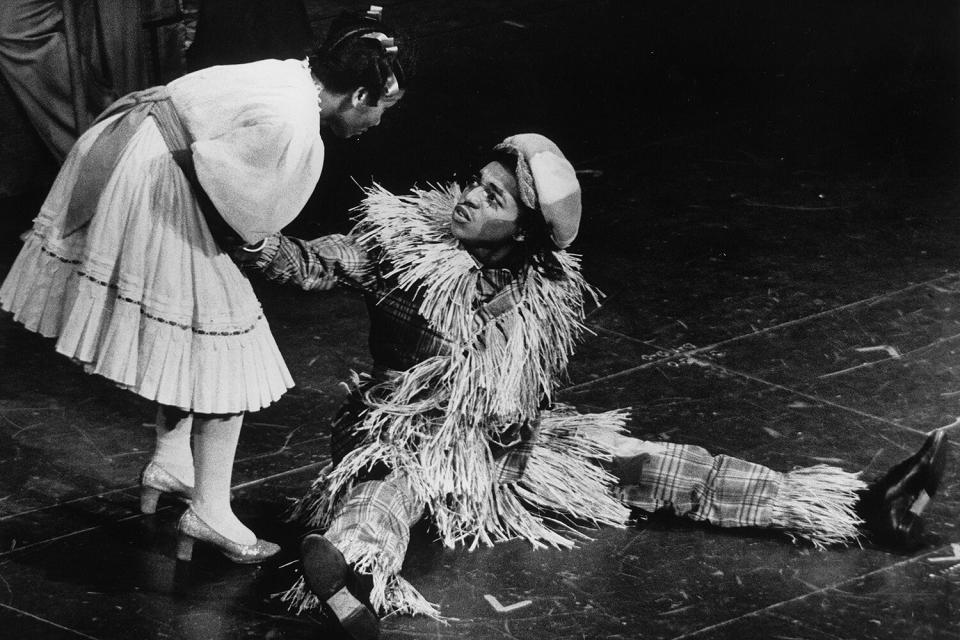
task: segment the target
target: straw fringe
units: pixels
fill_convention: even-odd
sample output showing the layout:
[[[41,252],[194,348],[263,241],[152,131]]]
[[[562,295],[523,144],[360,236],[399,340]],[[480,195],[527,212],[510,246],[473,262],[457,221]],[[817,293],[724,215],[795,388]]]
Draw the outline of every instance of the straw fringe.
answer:
[[[274,597],[278,597],[280,601],[286,603],[289,610],[298,615],[318,608],[323,604],[320,600],[306,585],[304,577],[300,576],[296,582],[286,591],[274,594]]]
[[[540,438],[523,476],[516,488],[519,497],[542,508],[560,512],[579,524],[586,523],[592,526],[624,526],[631,511],[612,495],[611,489],[619,482],[616,477],[593,461],[610,459],[609,449],[604,446],[604,434],[611,432],[622,433],[630,409],[623,409],[597,414],[580,415],[569,407],[560,405],[553,411],[544,413]]]
[[[556,254],[565,278],[552,280],[530,267],[516,281],[521,293],[517,307],[482,322],[475,313],[480,267],[449,232],[449,215],[460,193],[456,186],[415,191],[399,197],[374,184],[359,208],[362,214],[355,231],[361,243],[382,250],[383,261],[398,287],[423,297],[419,312],[452,344],[447,354],[432,357],[365,393],[368,410],[361,429],[367,432],[366,443],[345,458],[330,477],[330,487],[336,494],[346,489],[355,474],[378,460],[407,473],[414,491],[428,506],[437,523],[443,541],[448,547],[473,537],[475,546],[513,537],[519,532],[529,540],[545,539],[557,545],[556,535],[524,516],[504,490],[498,490],[488,442],[513,423],[539,418],[539,407],[545,397],[548,401],[565,372],[570,355],[584,330],[584,295],[599,295],[581,277],[578,258],[562,251]],[[565,458],[559,457],[543,469],[561,467]],[[553,508],[565,510],[564,504],[552,504]],[[580,510],[578,504],[565,505]]]
[[[380,252],[387,277],[422,300],[419,313],[450,342],[448,352],[427,359],[374,385],[364,384],[363,443],[315,481],[291,514],[317,528],[328,527],[338,501],[362,472],[381,462],[406,478],[411,492],[424,504],[436,524],[441,542],[450,548],[464,542],[470,549],[520,537],[536,547],[568,548],[587,537],[576,528],[580,524],[624,526],[630,511],[609,494],[617,480],[593,462],[608,459],[609,432],[622,432],[627,410],[582,416],[567,406],[541,412],[542,400],[550,400],[565,373],[570,355],[584,331],[584,297],[600,295],[581,278],[578,258],[563,251],[555,254],[564,276],[550,279],[531,266],[516,278],[517,305],[492,317],[477,315],[480,267],[449,232],[450,213],[460,193],[456,187],[416,190],[397,197],[376,184],[366,192],[355,234],[372,252]],[[439,619],[439,610],[396,574],[377,548],[354,549],[348,542],[344,557],[374,577],[373,603],[383,611],[422,614]],[[490,446],[508,427],[526,421],[541,427],[521,481],[500,485]],[[299,608],[310,603],[309,598],[294,586],[286,599]],[[360,378],[354,374],[354,385],[360,389]]]
[[[863,521],[857,516],[854,508],[858,500],[857,492],[866,488],[866,484],[857,474],[827,465],[817,465],[812,467],[796,469],[786,474],[778,495],[772,506],[771,520],[774,527],[782,528],[793,540],[797,537],[809,540],[818,550],[828,546],[856,542],[860,535],[859,528]]]
[[[568,406],[558,404],[554,411],[542,411],[540,435],[521,480],[517,483],[499,484],[491,474],[492,464],[476,466],[488,482],[479,497],[447,495],[448,506],[441,500],[429,503],[444,545],[452,547],[465,542],[470,550],[518,538],[526,540],[535,548],[573,548],[577,542],[591,539],[577,527],[626,526],[630,512],[610,491],[618,479],[591,461],[609,460],[609,433],[622,433],[630,410],[623,409],[596,414],[580,414]],[[398,573],[402,560],[385,556],[382,549],[368,543],[351,541],[338,547],[355,571],[373,576],[371,603],[382,614],[403,614],[424,615],[445,622],[437,606],[427,600]],[[295,505],[291,517],[319,528],[329,527],[338,496],[352,487],[352,481],[334,482],[330,464],[323,469],[302,498]],[[280,597],[294,611],[299,613],[321,604],[300,581]],[[444,535],[442,529],[451,527],[463,508],[477,509],[476,522],[478,529],[474,534]],[[347,456],[335,472],[346,464],[349,469],[362,468],[362,461],[382,450],[374,443]],[[415,491],[425,491],[426,482],[419,487],[410,486]]]
[[[397,574],[398,568],[385,559],[380,548],[374,545],[352,541],[344,545],[341,550],[348,563],[352,565],[357,573],[372,576],[373,586],[370,596],[371,604],[376,611],[382,614],[398,614],[425,615],[435,619],[441,618],[437,605],[428,601],[412,585]],[[395,564],[402,565],[402,558]]]

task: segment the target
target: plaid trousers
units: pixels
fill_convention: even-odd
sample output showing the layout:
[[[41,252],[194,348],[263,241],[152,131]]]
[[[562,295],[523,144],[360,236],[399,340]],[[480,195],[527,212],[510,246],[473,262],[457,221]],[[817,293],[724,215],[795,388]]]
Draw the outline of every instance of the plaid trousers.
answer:
[[[617,496],[625,505],[651,513],[661,511],[724,527],[765,527],[771,525],[771,508],[780,491],[784,475],[761,465],[724,455],[713,456],[702,447],[665,442],[647,442],[630,439],[635,451],[625,458],[615,454],[615,473],[620,480],[620,486],[615,489]]]
[[[627,446],[615,451],[615,472],[622,483],[613,491],[625,505],[648,512],[663,511],[724,527],[765,527],[771,525],[771,506],[779,492],[784,475],[766,467],[723,455],[713,456],[699,446],[645,441],[622,437],[619,443]],[[363,543],[375,545],[381,549],[383,565],[399,573],[409,543],[410,529],[424,514],[425,505],[410,495],[401,479],[392,472],[382,480],[370,480],[356,485],[341,499],[326,535],[341,550],[349,543]]]
[[[403,563],[410,537],[410,528],[420,520],[425,510],[425,504],[416,498],[397,473],[391,472],[383,480],[369,480],[353,486],[339,501],[329,527],[324,536],[340,550],[353,546],[372,546],[379,549],[378,565],[388,573],[399,573]]]

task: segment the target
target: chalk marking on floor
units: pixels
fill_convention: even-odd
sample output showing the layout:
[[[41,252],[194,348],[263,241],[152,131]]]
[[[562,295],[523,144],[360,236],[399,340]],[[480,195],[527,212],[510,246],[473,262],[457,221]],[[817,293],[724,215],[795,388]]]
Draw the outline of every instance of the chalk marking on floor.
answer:
[[[951,562],[953,563],[960,562],[960,543],[951,543],[951,548],[952,556],[941,556],[928,558],[928,562]]]
[[[939,427],[939,430],[943,430],[945,431],[951,429],[955,427],[960,426],[960,417],[957,417],[952,423]]]
[[[510,605],[502,605],[495,596],[489,594],[485,594],[484,597],[495,611],[499,613],[507,613],[515,610],[520,609],[532,604],[532,600],[523,600]]]
[[[877,346],[859,347],[855,348],[854,350],[861,353],[865,353],[883,351],[887,353],[891,357],[889,358],[898,359],[902,357],[896,347],[888,345],[875,345]]]
[[[954,334],[950,336],[939,338],[932,342],[901,354],[893,347],[884,346],[877,349],[867,348],[858,348],[857,351],[870,350],[892,350],[891,357],[859,364],[842,370],[820,375],[819,378],[822,379],[839,375],[861,368],[888,362],[894,359],[900,359],[905,356],[908,357],[953,340],[960,338],[960,334]]]

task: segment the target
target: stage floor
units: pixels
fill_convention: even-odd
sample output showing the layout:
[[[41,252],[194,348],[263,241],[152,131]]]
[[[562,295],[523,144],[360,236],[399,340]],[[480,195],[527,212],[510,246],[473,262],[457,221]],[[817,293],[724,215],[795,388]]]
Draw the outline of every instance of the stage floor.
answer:
[[[819,550],[771,532],[717,529],[663,517],[640,519],[628,529],[583,530],[586,537],[573,551],[536,550],[518,541],[472,551],[442,549],[424,526],[415,534],[403,575],[451,619],[396,617],[383,620],[383,638],[551,639],[949,639],[960,637],[960,561],[943,561],[960,538],[960,196],[955,165],[930,142],[864,143],[878,123],[859,131],[853,116],[831,116],[840,91],[833,86],[822,104],[793,84],[782,92],[754,76],[757,100],[722,84],[730,69],[709,70],[702,50],[696,72],[681,66],[617,67],[610,53],[623,47],[630,26],[611,23],[612,16],[643,17],[631,3],[574,0],[473,3],[461,12],[434,0],[386,3],[387,15],[416,35],[421,79],[381,129],[356,142],[331,143],[326,182],[295,230],[300,235],[346,229],[345,205],[371,176],[392,187],[461,176],[467,159],[511,133],[536,129],[558,140],[580,172],[585,204],[583,231],[573,250],[582,255],[586,277],[605,292],[558,399],[587,411],[632,407],[630,430],[639,437],[694,444],[784,470],[826,462],[871,477],[915,450],[930,430],[945,426],[953,441],[945,485],[926,513],[930,545],[910,555],[868,546]],[[273,596],[290,585],[300,527],[283,521],[283,512],[328,461],[329,421],[343,397],[337,383],[368,366],[365,305],[350,291],[313,294],[256,283],[263,307],[297,384],[279,403],[246,419],[234,474],[234,509],[260,536],[283,544],[281,556],[259,566],[237,566],[202,545],[189,565],[174,560],[175,524],[182,507],[167,500],[153,517],[139,514],[137,477],[152,447],[154,408],[55,355],[49,342],[0,317],[0,636],[31,639],[184,640],[334,638],[322,621],[290,614]],[[3,205],[0,275],[6,273],[38,203],[27,196]],[[317,29],[334,13],[332,4],[309,3]],[[641,21],[643,34],[657,33],[657,25]],[[928,95],[911,97],[933,111]]]

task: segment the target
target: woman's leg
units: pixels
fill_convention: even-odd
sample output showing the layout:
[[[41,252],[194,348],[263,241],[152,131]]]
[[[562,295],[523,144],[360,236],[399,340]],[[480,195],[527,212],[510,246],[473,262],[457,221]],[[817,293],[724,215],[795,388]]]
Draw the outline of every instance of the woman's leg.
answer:
[[[161,493],[173,494],[188,502],[192,497],[194,481],[193,455],[191,449],[191,432],[193,421],[193,414],[175,408],[161,405],[158,410],[155,427],[156,433],[155,448],[151,459],[141,473],[141,512],[145,514],[155,514]]]
[[[217,532],[236,543],[247,545],[257,543],[257,538],[253,532],[239,521],[233,512],[230,503],[232,471],[236,449],[243,421],[243,414],[223,416],[197,415],[193,419],[195,485],[193,502],[191,508],[199,517]]]
[[[156,421],[156,441],[155,448],[151,461],[173,476],[187,486],[194,486],[194,464],[191,446],[191,437],[193,422],[193,414],[171,407],[160,405]]]

